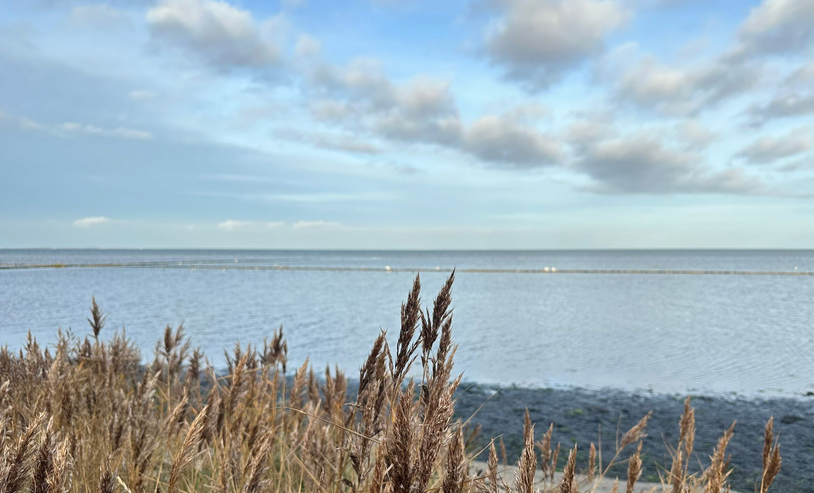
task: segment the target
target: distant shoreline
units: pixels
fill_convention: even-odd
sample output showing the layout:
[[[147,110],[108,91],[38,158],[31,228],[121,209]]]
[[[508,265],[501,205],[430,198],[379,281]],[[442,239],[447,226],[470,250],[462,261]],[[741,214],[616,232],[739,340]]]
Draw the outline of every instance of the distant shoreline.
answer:
[[[132,252],[192,251],[243,252],[301,252],[356,252],[373,253],[377,252],[400,253],[453,253],[457,252],[468,253],[480,253],[567,252],[674,252],[814,252],[814,247],[798,248],[776,248],[772,247],[760,248],[716,247],[661,247],[591,248],[553,248],[531,249],[366,249],[362,248],[344,249],[294,248],[264,248],[194,247],[40,247],[0,247],[0,252],[5,251],[109,251]]]
[[[557,274],[561,275],[574,274],[605,275],[729,275],[756,276],[814,276],[814,271],[790,270],[786,271],[734,270],[650,269],[560,269],[546,267],[542,269],[452,268],[389,267],[301,266],[277,265],[273,266],[261,265],[236,265],[221,263],[204,263],[189,261],[185,263],[179,262],[142,262],[120,263],[76,264],[50,263],[46,264],[0,264],[0,270],[64,269],[101,268],[145,268],[168,269],[255,270],[337,272],[390,272],[415,273],[428,272],[449,273],[453,271],[460,273],[487,274]]]

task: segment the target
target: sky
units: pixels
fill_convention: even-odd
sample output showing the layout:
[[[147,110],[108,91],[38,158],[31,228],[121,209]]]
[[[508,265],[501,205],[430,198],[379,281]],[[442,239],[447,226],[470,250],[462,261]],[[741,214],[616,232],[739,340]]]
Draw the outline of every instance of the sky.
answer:
[[[643,248],[814,248],[814,0],[261,0],[1,0],[0,5],[0,248],[191,248],[460,249]]]

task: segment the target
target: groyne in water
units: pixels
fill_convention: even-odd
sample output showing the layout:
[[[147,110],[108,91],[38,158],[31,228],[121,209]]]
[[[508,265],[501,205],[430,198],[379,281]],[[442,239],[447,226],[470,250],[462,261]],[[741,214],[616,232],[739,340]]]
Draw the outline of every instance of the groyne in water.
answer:
[[[202,270],[253,270],[257,271],[276,270],[329,272],[451,272],[452,268],[389,267],[391,266],[373,267],[332,266],[244,265],[229,264],[218,261],[214,263],[194,261],[180,262],[161,262],[97,263],[82,263],[68,264],[58,263],[36,264],[32,263],[0,264],[0,270],[51,269],[103,268],[146,268]],[[639,275],[735,275],[758,276],[814,276],[814,271],[701,270],[681,269],[561,269],[544,267],[540,269],[474,268],[459,268],[454,270],[459,273],[506,274],[550,274],[554,275],[571,274],[616,274]]]

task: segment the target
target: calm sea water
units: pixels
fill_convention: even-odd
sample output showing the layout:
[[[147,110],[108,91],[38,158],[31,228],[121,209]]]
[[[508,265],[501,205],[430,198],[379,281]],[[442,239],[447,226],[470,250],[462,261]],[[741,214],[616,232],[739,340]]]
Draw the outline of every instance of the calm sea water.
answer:
[[[51,343],[58,325],[84,335],[88,330],[86,319],[92,295],[109,315],[106,332],[123,327],[149,356],[165,325],[184,323],[195,344],[200,345],[215,364],[223,364],[223,350],[237,343],[259,343],[281,323],[285,328],[292,365],[301,363],[307,355],[316,366],[334,363],[354,374],[380,329],[389,329],[392,339],[398,330],[399,308],[411,286],[413,273],[193,269],[194,265],[384,267],[422,269],[423,300],[429,304],[448,274],[434,272],[434,268],[536,269],[551,265],[560,269],[661,269],[783,271],[814,271],[814,251],[546,251],[524,252],[403,252],[0,250],[0,264],[33,263],[105,263],[168,262],[177,268],[97,268],[0,271],[0,343],[19,349],[29,329],[42,342]],[[532,385],[567,385],[677,392],[765,394],[800,394],[814,389],[814,276],[771,276],[682,275],[459,273],[454,291],[455,339],[460,344],[456,367],[467,379],[486,383]]]

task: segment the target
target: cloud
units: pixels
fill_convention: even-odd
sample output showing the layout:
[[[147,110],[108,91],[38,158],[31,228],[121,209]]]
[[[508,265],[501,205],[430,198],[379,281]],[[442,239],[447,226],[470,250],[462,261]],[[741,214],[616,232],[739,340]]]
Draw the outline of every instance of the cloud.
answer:
[[[810,88],[814,86],[814,61],[803,64],[799,67],[791,74],[787,78],[784,85],[791,88]]]
[[[491,63],[505,71],[506,78],[518,82],[527,90],[536,91],[547,88],[562,78],[566,72],[578,66],[587,59],[603,51],[605,37],[624,23],[629,16],[619,3],[608,0],[493,0],[493,4],[503,9],[503,15],[491,24],[487,31],[485,41],[485,51]]]
[[[151,98],[155,97],[155,93],[151,91],[143,89],[136,89],[128,92],[128,96],[130,99],[137,100],[151,99]]]
[[[294,229],[335,229],[341,227],[340,223],[328,221],[319,220],[317,221],[300,221],[295,223],[292,227]]]
[[[615,129],[606,121],[602,119],[595,119],[594,118],[577,120],[564,129],[564,139],[575,149],[581,152],[600,141],[611,137],[615,135]]]
[[[73,7],[70,14],[72,19],[82,24],[106,28],[115,27],[122,23],[126,18],[126,13],[105,4],[92,4],[88,5],[80,5]]]
[[[326,136],[316,137],[313,141],[314,145],[327,149],[342,151],[361,154],[378,154],[382,152],[380,148],[368,143],[351,138],[337,138]]]
[[[748,164],[766,164],[775,162],[789,157],[798,155],[808,151],[814,147],[814,140],[812,137],[811,132],[804,129],[798,129],[782,137],[760,137],[737,153],[737,157],[744,159]]]
[[[686,5],[700,0],[646,0],[643,2],[643,6],[656,7],[676,7]]]
[[[62,124],[59,128],[64,131],[72,133],[82,133],[94,135],[112,136],[130,139],[144,140],[148,140],[153,138],[152,134],[145,131],[121,127],[110,129],[106,129],[91,125],[85,125],[73,122],[67,122]]]
[[[88,228],[94,226],[111,222],[112,220],[108,218],[103,216],[97,217],[88,217],[84,218],[74,221],[74,226],[84,228]]]
[[[377,61],[368,59],[359,59],[342,68],[322,64],[312,73],[311,80],[318,92],[327,97],[316,100],[311,109],[314,116],[324,122],[342,125],[357,132],[364,131],[380,138],[403,143],[436,145],[474,157],[485,163],[518,169],[548,166],[561,161],[560,145],[552,138],[541,133],[533,124],[531,116],[539,114],[540,107],[533,103],[526,107],[515,108],[502,115],[483,115],[468,125],[462,120],[452,91],[448,82],[424,76],[415,77],[401,84],[396,84],[386,77]]]
[[[18,123],[20,128],[27,130],[48,131],[49,127],[45,125],[30,119],[24,117],[18,119]]]
[[[508,118],[495,116],[485,116],[474,121],[465,133],[463,148],[468,152],[486,162],[501,163],[517,169],[532,168],[555,165],[563,159],[563,152],[559,143],[553,139],[545,136],[532,127],[522,125]]]
[[[574,168],[590,176],[596,183],[587,190],[600,193],[623,194],[752,194],[761,192],[764,187],[761,183],[745,175],[742,169],[734,168],[718,172],[703,164],[703,159],[698,154],[665,147],[659,140],[642,134],[606,140],[590,145],[574,164]]]
[[[368,59],[356,59],[343,68],[322,64],[311,73],[311,81],[317,93],[328,97],[318,98],[312,106],[312,115],[323,121],[343,124],[367,130],[390,139],[399,141],[433,143],[451,143],[460,139],[460,121],[454,98],[447,82],[423,76],[419,76],[397,85],[384,75],[379,61]]]
[[[785,172],[792,172],[801,171],[814,170],[814,157],[804,157],[802,158],[793,160],[786,164],[780,166],[776,168],[778,171]]]
[[[746,115],[749,119],[752,126],[761,126],[770,120],[792,118],[814,114],[814,92],[810,93],[803,93],[793,92],[788,94],[778,94],[767,103],[763,104],[753,104],[746,111]]]
[[[4,119],[14,123],[23,130],[45,132],[49,133],[53,135],[62,136],[66,134],[82,134],[108,136],[139,140],[148,140],[153,138],[152,134],[146,131],[123,127],[109,128],[104,128],[93,125],[83,124],[72,122],[66,122],[59,125],[52,125],[40,122],[24,117],[19,117],[6,114],[4,118],[0,113],[0,119]]]
[[[235,7],[225,2],[213,0],[162,0],[159,4],[149,9],[147,19],[151,34],[155,39],[183,46],[217,68],[257,68],[270,66],[281,61],[281,52],[278,46],[267,38],[278,28],[273,21],[267,22],[264,27],[267,33],[257,25],[250,12]]]
[[[751,11],[748,17],[739,28],[736,42],[722,54],[706,61],[689,67],[664,64],[652,56],[641,57],[634,63],[628,62],[633,57],[629,46],[616,56],[622,68],[610,66],[610,71],[615,72],[616,86],[615,92],[623,101],[630,102],[644,109],[654,109],[658,112],[673,115],[695,115],[723,101],[746,93],[759,86],[769,72],[764,59],[769,56],[790,56],[807,53],[814,45],[814,3],[810,0],[766,0]],[[803,66],[785,80],[787,89],[797,86],[809,88],[814,77],[814,68]],[[790,97],[786,90],[785,97]]]
[[[300,35],[295,46],[295,54],[299,57],[310,57],[319,55],[321,51],[321,43],[315,38],[306,34],[300,34]]]
[[[310,79],[315,89],[320,93],[329,95],[334,98],[342,98],[346,103],[343,111],[337,111],[337,100],[326,102],[334,104],[334,110],[338,116],[346,116],[348,110],[385,113],[397,111],[408,117],[419,118],[426,118],[457,113],[454,99],[448,82],[425,76],[419,75],[401,84],[395,84],[384,74],[381,64],[378,60],[366,58],[353,59],[347,66],[342,67],[320,64],[312,71]]]
[[[292,141],[301,142],[325,149],[347,152],[355,154],[365,154],[372,155],[381,153],[382,149],[368,142],[358,139],[351,135],[345,134],[324,133],[316,132],[303,132],[287,128],[275,131],[275,135],[284,139]]]
[[[227,220],[217,224],[217,227],[222,230],[231,232],[232,231],[246,229],[271,229],[280,227],[285,224],[282,222],[272,222],[250,221]]]
[[[717,139],[718,135],[714,132],[710,130],[701,122],[695,119],[688,119],[677,123],[674,128],[677,139],[684,144],[687,149],[697,151],[705,149]]]
[[[802,52],[814,45],[814,3],[810,0],[766,0],[752,11],[739,30],[739,44],[733,52],[732,58],[739,60],[769,55],[788,55]]]
[[[761,79],[761,73],[758,68],[750,65],[730,64],[719,58],[690,68],[667,66],[651,56],[646,56],[631,64],[627,62],[630,55],[628,52],[622,67],[609,67],[615,79],[615,93],[622,101],[631,103],[641,108],[671,115],[692,115],[709,108],[727,99],[744,93],[755,87]]]

